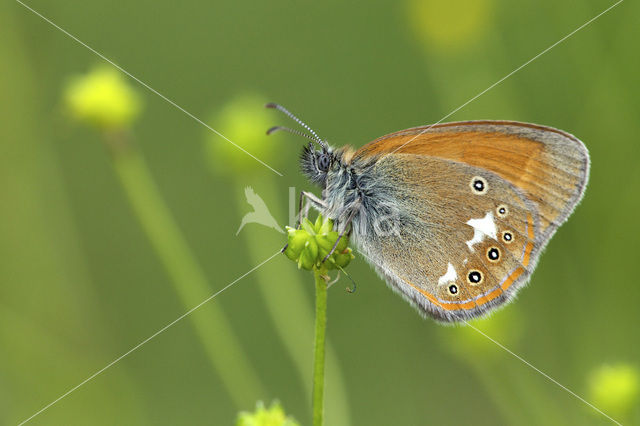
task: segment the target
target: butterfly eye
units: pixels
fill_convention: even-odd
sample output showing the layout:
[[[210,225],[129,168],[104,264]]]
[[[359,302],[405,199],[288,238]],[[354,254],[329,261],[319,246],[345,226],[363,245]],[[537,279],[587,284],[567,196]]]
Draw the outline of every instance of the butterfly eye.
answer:
[[[317,161],[317,165],[319,170],[325,172],[329,170],[330,165],[331,161],[330,156],[326,153],[322,153],[318,156]]]
[[[468,282],[472,285],[476,285],[480,284],[483,280],[483,276],[481,272],[477,270],[472,270],[468,272],[467,278]]]
[[[450,293],[450,294],[455,295],[458,293],[458,289],[457,286],[452,284],[452,285],[449,286],[448,289]]]
[[[497,262],[501,256],[500,251],[497,247],[490,247],[487,251],[487,258],[492,262]]]
[[[502,234],[502,238],[504,242],[508,244],[512,242],[513,240],[513,236],[511,232],[509,231],[504,231]]]
[[[476,177],[473,177],[470,183],[470,188],[471,186],[472,191],[479,195],[485,194],[486,193],[488,189],[488,185],[486,179],[483,178],[479,176],[474,176]]]
[[[499,205],[496,210],[498,216],[503,218],[507,216],[509,212],[509,210],[507,206],[503,204],[504,205]]]

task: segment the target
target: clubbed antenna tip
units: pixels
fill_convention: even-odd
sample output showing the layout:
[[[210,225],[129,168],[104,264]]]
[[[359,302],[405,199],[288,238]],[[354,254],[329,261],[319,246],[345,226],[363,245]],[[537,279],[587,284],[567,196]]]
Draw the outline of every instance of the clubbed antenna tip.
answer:
[[[302,127],[311,133],[313,137],[309,139],[311,139],[318,143],[323,149],[323,150],[327,151],[328,147],[326,143],[318,136],[316,132],[303,122],[297,117],[285,108],[278,104],[274,103],[266,103],[265,108],[276,109],[280,111],[298,123]],[[293,133],[290,129],[287,129],[280,126],[277,126],[268,130],[267,134],[272,133],[277,130],[285,130],[289,131]]]

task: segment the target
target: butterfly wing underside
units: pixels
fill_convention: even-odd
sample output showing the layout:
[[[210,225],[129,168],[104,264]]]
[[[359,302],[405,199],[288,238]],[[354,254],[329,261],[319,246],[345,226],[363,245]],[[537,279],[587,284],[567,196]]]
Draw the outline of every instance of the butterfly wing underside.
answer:
[[[392,183],[385,186],[384,197],[392,200],[402,214],[399,227],[387,235],[371,235],[357,240],[363,253],[392,287],[423,312],[443,321],[459,321],[479,316],[510,300],[529,278],[542,250],[557,228],[571,213],[581,198],[588,178],[589,162],[587,150],[577,138],[556,129],[516,122],[462,122],[406,130],[382,137],[364,146],[354,154],[353,162],[376,160],[372,173],[380,182]]]

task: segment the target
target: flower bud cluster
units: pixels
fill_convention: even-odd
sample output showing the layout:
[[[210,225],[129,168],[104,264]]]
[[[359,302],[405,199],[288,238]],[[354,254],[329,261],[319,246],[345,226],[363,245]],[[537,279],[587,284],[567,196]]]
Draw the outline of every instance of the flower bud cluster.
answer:
[[[340,239],[334,251],[324,263],[321,263],[330,252],[338,239],[339,233],[333,230],[333,221],[329,219],[324,219],[320,214],[314,224],[306,218],[303,221],[300,229],[295,229],[287,226],[288,236],[288,245],[284,253],[289,258],[297,263],[299,268],[310,270],[317,268],[324,267],[327,269],[338,269],[346,267],[354,257],[351,250],[348,246],[349,240],[347,236],[343,235]]]

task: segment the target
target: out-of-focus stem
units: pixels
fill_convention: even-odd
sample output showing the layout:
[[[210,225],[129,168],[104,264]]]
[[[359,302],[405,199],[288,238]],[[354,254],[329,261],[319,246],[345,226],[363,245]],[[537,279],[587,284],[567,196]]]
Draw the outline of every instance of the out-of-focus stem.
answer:
[[[109,139],[115,169],[133,210],[153,247],[166,269],[183,306],[189,309],[198,304],[214,291],[196,260],[164,201],[142,156],[128,143],[126,134]],[[204,309],[189,316],[200,340],[214,369],[221,379],[233,402],[239,407],[253,406],[255,399],[266,396],[259,378],[233,332],[226,315],[218,304],[212,303]]]

